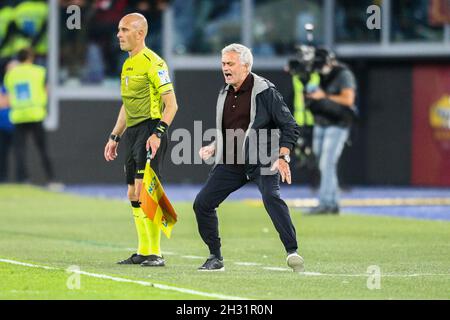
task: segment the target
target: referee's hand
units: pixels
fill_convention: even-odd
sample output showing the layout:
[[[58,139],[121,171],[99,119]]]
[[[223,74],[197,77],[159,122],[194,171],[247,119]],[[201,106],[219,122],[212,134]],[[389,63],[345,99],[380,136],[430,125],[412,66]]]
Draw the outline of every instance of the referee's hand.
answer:
[[[146,143],[146,149],[148,152],[151,148],[151,159],[153,159],[155,157],[156,153],[159,148],[161,141],[160,137],[159,139],[155,134],[152,134],[148,139]]]
[[[117,153],[118,142],[112,140],[108,140],[104,150],[104,157],[106,161],[111,161],[115,160],[118,154]]]

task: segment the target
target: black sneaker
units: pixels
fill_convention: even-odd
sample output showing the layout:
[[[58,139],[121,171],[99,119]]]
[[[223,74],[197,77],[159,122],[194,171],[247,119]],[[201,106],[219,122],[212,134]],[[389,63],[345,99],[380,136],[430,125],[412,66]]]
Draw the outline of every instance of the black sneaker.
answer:
[[[117,262],[117,264],[140,264],[149,258],[147,257],[149,256],[140,255],[136,253],[134,253],[128,258],[124,260]]]
[[[221,260],[214,256],[210,256],[202,266],[198,268],[198,271],[223,271],[225,270],[223,262],[223,260]]]
[[[141,266],[146,267],[160,267],[165,266],[165,260],[161,257],[157,255],[149,255],[146,260],[141,263]]]

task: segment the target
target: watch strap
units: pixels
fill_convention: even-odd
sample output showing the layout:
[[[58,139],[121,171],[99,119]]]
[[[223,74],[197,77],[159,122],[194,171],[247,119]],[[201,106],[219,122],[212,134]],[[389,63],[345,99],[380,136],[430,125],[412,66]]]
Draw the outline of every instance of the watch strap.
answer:
[[[116,142],[119,142],[121,138],[119,135],[111,134],[109,138],[111,139],[109,140],[112,140]]]

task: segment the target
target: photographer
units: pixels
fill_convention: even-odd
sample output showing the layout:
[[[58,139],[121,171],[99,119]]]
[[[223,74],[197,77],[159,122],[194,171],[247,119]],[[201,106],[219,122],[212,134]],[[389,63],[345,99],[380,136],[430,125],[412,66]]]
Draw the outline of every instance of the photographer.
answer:
[[[337,165],[345,144],[349,136],[350,128],[355,116],[355,108],[356,84],[354,75],[350,69],[337,61],[333,53],[325,49],[315,49],[314,70],[318,71],[320,75],[320,88],[306,95],[310,100],[307,104],[314,116],[313,143],[313,151],[319,163],[319,167],[321,175],[321,181],[319,191],[319,205],[311,210],[312,214],[339,214],[338,192]]]

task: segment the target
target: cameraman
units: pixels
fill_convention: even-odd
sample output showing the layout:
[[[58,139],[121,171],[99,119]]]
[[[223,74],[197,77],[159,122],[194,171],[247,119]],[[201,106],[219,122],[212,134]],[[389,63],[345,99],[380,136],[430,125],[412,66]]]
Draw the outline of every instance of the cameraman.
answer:
[[[355,116],[355,108],[356,84],[354,75],[348,67],[338,62],[332,52],[325,49],[320,48],[316,49],[314,61],[314,69],[318,71],[320,75],[320,87],[313,92],[307,94],[307,98],[312,100],[307,105],[313,114],[315,123],[313,131],[313,151],[318,160],[321,177],[319,192],[319,205],[311,210],[312,214],[339,214],[338,192],[337,165],[345,144],[349,136],[350,128]]]
[[[305,104],[305,94],[314,90],[319,86],[320,78],[318,73],[312,73],[311,77],[306,86],[303,83],[300,75],[291,70],[287,69],[292,78],[292,107],[290,110],[301,130],[301,134],[294,149],[295,154],[298,160],[295,165],[299,168],[303,168],[307,170],[311,177],[311,182],[314,186],[315,184],[317,174],[315,174],[318,169],[317,168],[315,158],[312,151],[312,143],[314,120],[312,113]]]
[[[301,133],[294,150],[297,160],[295,163],[297,168],[301,168],[301,172],[306,173],[306,177],[310,182],[313,188],[318,187],[319,178],[319,174],[315,158],[312,150],[312,146],[314,119],[312,113],[306,105],[311,99],[306,99],[306,94],[315,90],[319,87],[320,77],[318,73],[313,71],[314,61],[314,46],[297,46],[297,53],[295,57],[289,60],[284,70],[291,76],[292,84],[291,96],[292,106],[290,110],[300,129]]]

